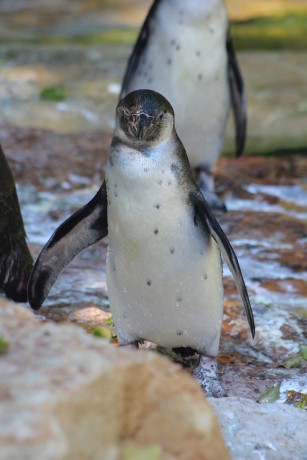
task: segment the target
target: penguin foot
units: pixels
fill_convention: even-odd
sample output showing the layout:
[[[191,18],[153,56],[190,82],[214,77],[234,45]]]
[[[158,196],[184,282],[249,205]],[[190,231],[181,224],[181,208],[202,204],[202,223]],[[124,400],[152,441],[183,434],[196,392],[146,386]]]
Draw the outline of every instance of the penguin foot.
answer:
[[[217,363],[215,358],[204,356],[200,357],[199,365],[194,369],[193,374],[194,377],[204,392],[208,397],[214,397],[218,398],[227,396],[226,392],[221,385],[218,379],[217,374]]]
[[[226,206],[222,200],[217,196],[214,190],[214,180],[212,172],[205,168],[196,168],[195,171],[196,178],[196,182],[201,192],[205,198],[211,209],[217,213],[223,213],[227,212]]]

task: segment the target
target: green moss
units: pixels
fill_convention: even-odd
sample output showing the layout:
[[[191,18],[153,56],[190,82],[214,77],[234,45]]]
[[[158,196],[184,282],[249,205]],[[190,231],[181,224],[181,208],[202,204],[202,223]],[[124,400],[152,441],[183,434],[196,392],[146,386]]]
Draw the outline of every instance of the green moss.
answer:
[[[98,32],[67,35],[44,35],[40,34],[36,36],[28,37],[24,37],[22,41],[23,45],[27,44],[35,46],[36,45],[61,46],[66,45],[83,45],[116,44],[124,43],[133,44],[137,37],[139,29],[134,27],[121,27],[113,28],[104,28]],[[6,44],[6,39],[0,38],[0,44]],[[10,42],[11,43],[15,42],[13,38]],[[20,40],[16,39],[17,43]]]
[[[112,332],[110,329],[100,326],[98,326],[92,331],[92,335],[96,337],[102,338],[106,340],[111,341],[112,339]]]
[[[1,355],[5,354],[8,350],[10,345],[8,341],[5,339],[0,337],[0,355]]]
[[[301,400],[297,402],[294,403],[294,407],[296,407],[302,409],[306,409],[307,407],[307,395],[304,395],[302,394]]]
[[[307,361],[307,345],[302,345],[301,348],[300,352],[302,359]]]
[[[136,29],[124,28],[120,28],[116,29],[108,29],[95,34],[89,35],[82,35],[73,37],[72,39],[74,43],[82,44],[86,45],[101,44],[107,43],[108,44],[131,43],[135,41],[137,37],[137,33],[138,33]]]
[[[111,315],[109,318],[105,320],[105,324],[108,326],[113,326],[114,324],[113,318]]]
[[[61,85],[52,85],[54,86],[47,87],[42,90],[40,94],[40,98],[43,100],[53,101],[58,102],[65,100],[67,96],[65,88]]]
[[[299,356],[297,356],[289,360],[284,363],[284,367],[288,369],[295,368],[296,368],[300,367],[301,361],[301,357]]]
[[[307,50],[307,12],[298,14],[289,14],[277,17],[267,17],[255,18],[243,21],[233,21],[231,29],[234,43],[236,50],[248,50],[252,49],[257,50],[263,49],[270,50],[292,49],[297,50]]]

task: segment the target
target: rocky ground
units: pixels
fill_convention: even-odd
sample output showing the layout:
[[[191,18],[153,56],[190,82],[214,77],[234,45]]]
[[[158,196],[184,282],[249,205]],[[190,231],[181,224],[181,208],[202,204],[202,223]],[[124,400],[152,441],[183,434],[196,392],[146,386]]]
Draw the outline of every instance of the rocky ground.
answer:
[[[280,158],[257,156],[246,157],[240,160],[227,157],[220,159],[217,170],[217,186],[230,211],[219,219],[236,249],[244,273],[255,315],[256,337],[252,341],[237,293],[229,273],[225,270],[225,311],[219,359],[220,378],[231,398],[212,402],[218,414],[225,437],[234,458],[244,460],[247,451],[250,458],[287,459],[295,446],[298,459],[304,459],[306,443],[299,438],[306,415],[302,408],[306,403],[306,259],[304,255],[306,236],[306,209],[304,205],[306,194],[302,177],[306,172],[306,159],[298,154]],[[18,189],[32,253],[36,256],[56,226],[68,215],[89,200],[100,184],[110,136],[101,132],[66,135],[39,130],[16,128],[1,125],[0,131],[12,169],[17,179]],[[102,327],[102,334],[110,338],[114,332],[110,317],[105,279],[106,241],[81,254],[61,276],[37,317],[42,321],[70,322],[90,332],[97,331],[97,327]],[[268,390],[261,407],[256,401]],[[240,414],[235,426],[228,422]],[[184,361],[185,369],[190,372],[190,361]],[[175,361],[180,357],[169,355],[167,350],[161,350]],[[280,449],[286,450],[283,458],[280,454]],[[111,340],[116,346],[116,337]],[[284,442],[285,429],[288,434]]]

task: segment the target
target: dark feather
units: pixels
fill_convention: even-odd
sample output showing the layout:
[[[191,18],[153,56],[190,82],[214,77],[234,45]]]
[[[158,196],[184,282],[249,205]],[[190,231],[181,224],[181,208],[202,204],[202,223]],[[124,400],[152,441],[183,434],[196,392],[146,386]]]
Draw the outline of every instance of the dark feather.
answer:
[[[27,302],[27,284],[32,269],[33,261],[26,242],[26,235],[13,176],[0,144],[0,291],[4,291],[6,296],[17,302]]]
[[[205,231],[209,230],[211,235],[217,243],[228,266],[231,271],[235,281],[236,286],[241,297],[246,313],[252,335],[254,338],[255,332],[255,327],[253,314],[248,294],[238,260],[230,242],[219,224],[211,212],[206,202],[201,193],[197,190],[190,192],[190,199],[194,208],[195,212]]]
[[[36,310],[40,308],[51,288],[60,274],[77,255],[84,249],[95,243],[106,236],[108,232],[107,219],[107,195],[105,181],[93,199],[83,207],[77,211],[59,226],[42,250],[35,264],[29,280],[28,289],[28,300],[32,308]]]
[[[129,86],[131,77],[134,76],[139,63],[139,61],[144,49],[146,48],[147,44],[150,34],[150,24],[153,18],[158,7],[162,0],[155,0],[148,13],[140,32],[132,52],[129,59],[123,80],[120,98],[121,99],[127,94],[128,86]]]
[[[236,156],[239,157],[243,153],[245,145],[247,124],[246,113],[246,101],[244,83],[236,57],[229,30],[226,44],[228,56],[228,76],[231,96],[231,100],[235,123],[236,129]]]

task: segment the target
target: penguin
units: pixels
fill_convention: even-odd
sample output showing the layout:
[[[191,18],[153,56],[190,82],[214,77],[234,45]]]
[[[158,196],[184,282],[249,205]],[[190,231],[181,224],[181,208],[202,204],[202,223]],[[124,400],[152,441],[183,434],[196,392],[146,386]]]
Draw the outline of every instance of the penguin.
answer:
[[[187,151],[198,185],[213,210],[218,213],[226,211],[226,206],[218,197],[214,190],[214,168],[222,149],[230,104],[233,110],[236,130],[236,156],[240,156],[244,149],[246,134],[246,100],[243,80],[232,43],[224,0],[155,0],[150,9],[139,35],[127,65],[122,84],[120,99],[132,91],[145,88],[154,90],[164,95],[171,102],[176,114],[176,129]]]
[[[252,335],[255,331],[253,314],[245,284],[235,252],[195,182],[186,152],[175,130],[175,118],[173,108],[164,96],[152,90],[137,90],[126,96],[118,105],[116,111],[116,125],[105,175],[105,181],[96,195],[90,202],[70,217],[57,229],[39,255],[30,278],[28,289],[29,304],[36,310],[40,307],[59,274],[79,252],[108,234],[107,281],[109,300],[119,344],[124,346],[135,345],[145,340],[167,347],[176,348],[187,347],[197,351],[200,356],[199,364],[192,372],[207,395],[218,397],[226,395],[217,378],[216,356],[218,352],[223,314],[222,253],[232,272],[246,312]]]
[[[0,144],[0,291],[4,291],[5,295],[9,298],[17,302],[27,302],[27,287],[28,281],[33,265],[33,260],[26,242],[26,235],[13,176]]]

